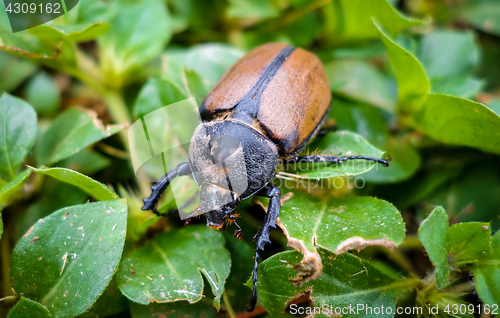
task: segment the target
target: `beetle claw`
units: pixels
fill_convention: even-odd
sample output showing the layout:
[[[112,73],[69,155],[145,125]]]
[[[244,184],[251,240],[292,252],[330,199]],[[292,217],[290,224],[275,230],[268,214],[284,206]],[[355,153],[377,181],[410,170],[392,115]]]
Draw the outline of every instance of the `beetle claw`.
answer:
[[[240,240],[242,239],[243,231],[240,229],[239,229],[235,231],[233,235],[233,237],[235,237]]]
[[[234,224],[237,228],[238,229],[234,232],[233,237],[235,237],[239,239],[240,241],[242,238],[243,232],[241,228],[236,221],[236,216],[232,214],[229,217],[230,219]]]

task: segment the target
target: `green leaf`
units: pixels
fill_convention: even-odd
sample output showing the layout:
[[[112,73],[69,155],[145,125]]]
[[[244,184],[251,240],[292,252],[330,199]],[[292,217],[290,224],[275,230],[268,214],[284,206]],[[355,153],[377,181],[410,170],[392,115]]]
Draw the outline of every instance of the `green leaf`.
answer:
[[[475,263],[482,259],[487,259],[492,252],[490,240],[491,230],[489,223],[471,222],[466,223],[459,223],[450,227],[449,232],[451,245],[450,252],[452,259],[452,264],[458,266]]]
[[[497,231],[491,238],[492,255],[500,257],[500,231]]]
[[[436,207],[431,213],[420,225],[418,231],[418,236],[424,247],[432,263],[436,268],[436,282],[438,288],[444,288],[447,283],[448,283],[449,269],[448,259],[451,247],[449,230],[448,217],[445,210],[441,207]]]
[[[333,49],[331,57],[335,59],[352,59],[361,60],[380,57],[385,53],[385,46],[380,42],[373,43],[367,43],[366,45],[351,47],[337,47]]]
[[[398,89],[399,109],[405,113],[409,113],[417,111],[421,108],[426,99],[430,89],[429,81],[422,65],[410,52],[399,45],[386,34],[377,20],[372,22],[378,29],[381,38],[386,48],[390,64],[395,74],[398,84]]]
[[[234,238],[232,232],[227,230],[223,232],[223,234],[226,240],[226,247],[230,253],[231,259],[231,271],[224,288],[230,304],[235,312],[245,311],[251,296],[251,291],[244,285],[253,269],[253,258],[255,254],[254,248],[244,240],[238,240]],[[241,225],[240,219],[238,219]]]
[[[38,318],[48,318],[53,317],[46,307],[32,300],[28,299],[22,296],[21,298],[12,309],[9,313],[8,318],[23,318],[27,317]]]
[[[121,0],[111,2],[109,11],[115,13],[110,21],[110,28],[108,32],[97,39],[99,45],[101,66],[105,76],[105,81],[111,86],[116,87],[120,87],[129,80],[129,77],[143,65],[159,55],[164,46],[171,39],[171,27],[169,14],[165,3],[160,0],[143,0],[139,1]]]
[[[170,318],[196,318],[200,317],[207,318],[219,318],[220,316],[218,312],[213,307],[208,299],[205,298],[195,304],[184,301],[180,301],[169,303],[152,303],[147,306],[131,302],[129,305],[131,314],[133,318],[167,317]]]
[[[13,199],[15,199],[22,187],[28,180],[31,170],[26,169],[15,177],[14,179],[3,186],[0,190],[0,208],[4,206],[9,204]]]
[[[227,69],[243,56],[243,51],[236,47],[225,44],[217,43],[202,43],[204,44],[195,45],[186,49],[169,49],[162,55],[164,64],[162,72],[162,78],[170,81],[182,90],[186,94],[186,81],[183,76],[184,69],[195,71],[206,83],[210,89],[214,87]],[[201,103],[200,99],[197,103]]]
[[[111,162],[108,158],[95,151],[91,150],[87,148],[85,148],[80,151],[74,155],[57,163],[57,165],[62,167],[66,167],[72,170],[75,170],[83,174],[89,175],[99,171],[109,166]]]
[[[367,182],[377,184],[395,183],[409,178],[416,173],[421,163],[420,154],[411,145],[403,140],[394,138],[387,142],[383,147],[388,155],[392,158],[389,167],[383,167],[377,166],[378,169],[372,169],[362,176]]]
[[[477,46],[475,37],[472,32],[462,32],[443,30],[437,29],[430,33],[423,36],[419,46],[418,53],[419,60],[423,66],[431,83],[431,92],[448,94],[466,98],[472,97],[480,91],[483,85],[481,81],[472,76],[472,72],[479,62],[479,50]]]
[[[22,213],[16,220],[16,230],[15,241],[18,241],[27,232],[29,228],[39,220],[45,217],[54,211],[67,206],[82,204],[88,201],[88,195],[76,187],[52,178],[45,178],[41,187],[43,190],[41,194],[41,198],[27,208],[25,213]]]
[[[500,204],[500,175],[491,172],[497,170],[497,164],[493,162],[488,164],[472,164],[472,166],[465,168],[457,168],[463,171],[460,175],[457,174],[453,179],[449,181],[447,186],[441,187],[433,190],[424,197],[414,196],[417,201],[424,199],[429,205],[442,205],[446,210],[449,216],[455,219],[456,222],[475,221],[491,222],[491,227],[494,231],[500,228],[500,220],[496,209]],[[425,179],[430,179],[433,177],[426,174]]]
[[[139,117],[144,116],[151,112],[164,106],[184,100],[190,97],[195,97],[196,104],[199,105],[215,84],[206,79],[201,77],[196,71],[182,67],[178,68],[179,64],[173,64],[177,67],[168,67],[163,76],[169,79],[161,79],[151,78],[142,88],[134,107],[135,111]],[[176,74],[171,76],[165,74],[172,74],[173,70],[178,70],[180,75]],[[184,63],[179,58],[179,63]],[[214,75],[208,72],[203,72],[212,75]],[[173,65],[171,60],[169,65]]]
[[[467,1],[463,3],[459,8],[458,12],[458,16],[472,24],[473,26],[478,28],[484,31],[495,35],[500,36],[500,14],[498,11],[498,2],[495,0],[476,0],[472,1]]]
[[[155,181],[166,173],[165,168],[168,171],[174,168],[180,163],[188,161],[187,154],[190,140],[199,122],[198,108],[193,97],[167,106],[147,114],[140,120],[135,122],[128,131],[130,143],[130,151],[132,161],[137,170],[136,175],[142,180],[147,181],[151,181],[148,175],[153,176]],[[158,98],[150,96],[142,100],[145,106],[153,108],[157,106]],[[169,190],[178,182],[175,180],[165,194],[168,194]],[[146,171],[147,173],[146,177],[143,177]],[[148,104],[149,100],[153,103]],[[158,93],[162,94],[163,90]]]
[[[162,82],[155,78],[150,78],[142,87],[134,104],[134,113],[136,113],[136,117],[142,117],[166,105],[164,105],[161,99],[160,92],[160,86]],[[165,85],[169,85],[171,82],[165,82]]]
[[[36,64],[28,60],[22,59],[15,56],[11,54],[6,52],[0,51],[0,93],[4,91],[10,92],[16,88],[34,72],[37,68]]]
[[[47,175],[64,182],[68,183],[77,187],[84,191],[96,199],[101,201],[112,200],[118,199],[119,197],[116,193],[111,190],[105,185],[85,175],[75,171],[65,168],[41,168],[39,169],[31,167],[29,168],[36,172]]]
[[[284,27],[284,36],[287,36],[292,44],[297,47],[311,47],[313,42],[320,34],[323,30],[323,21],[314,11],[308,12],[310,8],[322,3],[323,0],[317,0],[312,2],[309,7],[305,6],[301,8],[294,12],[299,16],[299,14],[303,14],[302,17],[290,23]]]
[[[498,128],[500,124],[500,117],[495,113],[482,104],[457,97],[439,94],[429,94],[427,99],[420,113],[415,116],[414,120],[416,128],[424,133],[437,140],[448,144],[468,146],[478,148],[487,152],[500,153],[500,131]]]
[[[0,99],[0,177],[11,181],[15,176],[17,170],[32,147],[34,143],[36,135],[36,127],[37,119],[36,114],[32,107],[24,101],[5,92]]]
[[[127,241],[130,242],[141,242],[146,234],[146,233],[151,226],[159,221],[161,219],[153,213],[146,212],[140,209],[143,205],[142,198],[131,189],[125,189],[122,185],[118,185],[118,192],[121,196],[127,200],[128,210],[128,216]]]
[[[263,0],[230,0],[229,5],[226,9],[226,15],[231,18],[256,19],[261,19],[278,17],[280,13],[269,1]]]
[[[61,41],[42,41],[28,31],[28,30],[12,33],[6,11],[0,9],[0,49],[25,58],[31,59],[41,64],[67,72],[72,74],[79,71],[76,59],[76,54],[75,49],[70,42],[65,40]],[[4,3],[0,3],[0,8],[4,8]]]
[[[422,21],[405,17],[399,12],[386,0],[372,0],[368,1],[362,0],[335,0],[332,7],[334,16],[336,21],[335,35],[349,40],[370,39],[377,38],[379,34],[376,27],[372,24],[372,18],[377,19],[381,24],[390,34],[394,36],[402,30],[412,26],[421,25]]]
[[[325,64],[325,69],[332,91],[337,93],[368,103],[390,112],[394,112],[396,102],[396,98],[393,80],[392,80],[369,63],[363,61],[353,60],[336,60]],[[338,88],[337,83],[346,83]],[[332,110],[336,108],[334,99]]]
[[[158,235],[151,241],[124,257],[117,275],[117,282],[120,289],[125,296],[134,302],[145,305],[151,302],[172,302],[182,300],[186,300],[193,304],[202,299],[203,283],[202,273],[209,283],[215,296],[214,305],[219,308],[220,300],[230,268],[230,255],[224,248],[224,240],[221,233],[204,226],[191,226],[180,230],[176,230]]]
[[[428,77],[431,81],[470,73],[479,61],[479,50],[475,43],[476,39],[472,32],[462,32],[437,29],[430,33],[423,36],[419,46],[418,53],[419,60],[426,71]]]
[[[54,317],[73,317],[82,313],[92,306],[111,280],[118,266],[123,249],[126,232],[127,207],[124,201],[116,200],[74,206],[61,209],[42,219],[31,228],[18,243],[12,256],[11,267],[12,283],[16,292],[36,301],[47,307]]]
[[[318,149],[325,155],[330,155],[334,156],[341,153],[341,156],[348,156],[359,155],[368,156],[376,158],[381,158],[385,152],[378,149],[373,146],[360,136],[354,133],[347,131],[336,131],[315,139],[308,147],[304,153]],[[377,164],[363,160],[352,160],[339,164],[329,164],[323,163],[289,165],[286,175],[304,179],[324,179],[339,176],[354,176],[370,170]]]
[[[59,116],[44,135],[38,150],[37,158],[40,165],[50,165],[56,162],[69,157],[81,150],[87,146],[115,134],[124,128],[124,125],[110,125],[104,126],[93,111],[75,108],[71,108]]]
[[[134,111],[137,115],[137,117],[142,117],[164,106],[178,102],[188,98],[187,92],[184,93],[178,86],[169,80],[162,79],[150,78],[143,86],[134,105]]]
[[[476,288],[476,291],[483,303],[492,306],[498,305],[500,301],[500,290],[498,287],[500,284],[500,259],[497,258],[495,261],[490,261],[491,265],[484,265],[472,267],[471,269],[474,276],[474,280]]]
[[[480,264],[471,268],[474,276],[476,291],[483,303],[492,306],[500,304],[500,289],[497,287],[500,286],[500,231],[497,231],[491,238],[491,242],[492,252],[490,257],[480,262]]]
[[[433,93],[434,92],[456,96],[458,97],[471,99],[479,93],[480,93],[485,85],[485,81],[477,79],[476,77],[467,75],[465,76],[461,76],[448,78],[444,80],[436,81],[431,83]]]
[[[431,195],[436,192],[447,182],[452,178],[457,176],[460,172],[460,168],[454,167],[442,168],[440,165],[439,168],[432,169],[428,172],[424,174],[416,174],[413,178],[399,183],[387,185],[378,185],[374,191],[374,195],[385,199],[400,208],[405,208],[422,200],[426,200]],[[432,203],[433,206],[440,205],[445,205],[438,203]],[[452,215],[449,210],[447,210],[448,214]]]
[[[368,317],[372,315],[364,315],[364,311],[360,308],[359,314],[349,314],[349,308],[355,304],[378,308],[382,306],[392,308],[395,313],[396,300],[403,291],[413,287],[418,284],[418,280],[408,279],[399,279],[389,276],[372,266],[367,262],[353,255],[346,253],[337,256],[325,251],[320,252],[324,266],[322,275],[316,280],[304,284],[300,289],[294,286],[292,282],[296,273],[293,267],[300,259],[301,255],[294,251],[286,251],[272,256],[259,264],[258,277],[258,295],[265,309],[271,314],[277,314],[284,311],[288,302],[292,300],[299,292],[310,291],[310,295],[314,300],[315,307],[328,308],[327,312],[323,313],[322,317],[327,316],[332,317],[337,306],[337,315],[343,313],[338,311],[346,307],[348,312],[344,312],[343,317]],[[293,305],[290,309],[293,315]],[[251,284],[251,279],[247,284]]]
[[[105,317],[122,313],[122,312],[127,311],[129,307],[129,303],[125,297],[121,293],[114,278],[109,284],[106,289],[103,293],[90,309],[83,314],[77,317],[81,318],[85,318],[87,317],[92,318]]]
[[[109,3],[102,2],[101,0],[88,0],[79,2],[77,7],[64,15],[61,19],[69,25],[91,23],[95,22],[106,21],[108,17],[109,13]],[[57,21],[58,19],[54,20]]]
[[[483,303],[488,305],[493,306],[497,305],[500,300],[500,293],[498,287],[500,283],[500,275],[499,260],[497,260],[495,265],[485,265],[474,267],[471,269],[473,273],[476,291]]]
[[[42,25],[29,29],[29,32],[33,34],[43,41],[49,40],[53,41],[56,40],[66,40],[71,43],[77,43],[90,41],[105,33],[109,30],[110,26],[107,22],[96,22],[92,23],[69,25],[55,25],[57,24]]]
[[[405,225],[399,212],[391,203],[375,198],[370,197],[332,198],[316,198],[294,190],[293,196],[283,204],[280,214],[280,221],[286,229],[288,241],[292,238],[298,240],[310,251],[315,251],[318,246],[336,254],[340,254],[352,249],[358,249],[372,245],[380,245],[392,248],[401,243],[405,236]]]
[[[39,114],[50,114],[54,112],[59,105],[61,93],[54,80],[47,73],[42,71],[30,80],[26,86],[24,92],[27,100],[35,109]]]
[[[328,117],[334,119],[338,130],[351,130],[375,145],[382,145],[386,143],[389,137],[389,134],[386,121],[384,117],[384,112],[376,108],[366,104],[349,102],[334,97],[332,101],[332,106]]]
[[[210,91],[210,87],[208,83],[203,79],[194,71],[188,70],[184,70],[184,76],[185,76],[188,89],[188,96],[195,97],[197,105],[200,105],[205,97]]]

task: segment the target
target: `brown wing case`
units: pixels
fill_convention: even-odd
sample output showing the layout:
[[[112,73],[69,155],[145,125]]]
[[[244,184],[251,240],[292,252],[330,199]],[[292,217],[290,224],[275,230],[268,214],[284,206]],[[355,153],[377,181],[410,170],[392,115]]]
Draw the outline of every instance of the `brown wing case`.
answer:
[[[267,136],[277,144],[281,156],[290,156],[301,150],[319,126],[327,113],[331,102],[331,95],[327,78],[323,66],[316,56],[302,49],[298,49],[279,43],[270,43],[254,49],[233,65],[223,76],[219,82],[203,101],[200,107],[200,112],[204,120],[208,121],[218,117],[223,113],[233,113],[242,112],[257,120],[260,126],[254,128],[266,132]]]

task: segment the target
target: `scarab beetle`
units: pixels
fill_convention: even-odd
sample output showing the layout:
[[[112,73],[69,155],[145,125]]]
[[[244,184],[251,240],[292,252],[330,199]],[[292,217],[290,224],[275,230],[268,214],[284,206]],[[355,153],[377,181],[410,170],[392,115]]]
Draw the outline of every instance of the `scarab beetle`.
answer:
[[[331,94],[324,68],[316,56],[302,49],[279,43],[271,43],[260,46],[251,51],[233,65],[203,101],[199,109],[202,121],[195,131],[189,147],[189,162],[179,164],[177,168],[167,173],[153,186],[151,195],[144,199],[143,210],[153,210],[157,215],[156,206],[161,194],[176,176],[191,176],[200,188],[200,212],[206,214],[207,226],[219,228],[231,221],[237,226],[235,236],[241,239],[241,229],[235,221],[234,210],[240,201],[255,195],[270,198],[268,210],[261,228],[254,237],[256,244],[253,277],[253,291],[248,310],[253,311],[257,300],[257,273],[259,254],[269,242],[270,231],[275,228],[281,205],[279,188],[272,183],[279,158],[287,163],[306,162],[321,162],[340,163],[347,160],[364,159],[388,165],[389,160],[360,156],[341,157],[337,156],[296,156],[317,133],[331,106]]]

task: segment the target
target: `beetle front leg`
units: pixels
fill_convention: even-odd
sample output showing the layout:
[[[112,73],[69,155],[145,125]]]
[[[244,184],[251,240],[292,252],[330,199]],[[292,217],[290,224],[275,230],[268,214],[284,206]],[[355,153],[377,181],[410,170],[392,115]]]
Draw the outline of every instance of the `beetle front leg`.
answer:
[[[234,232],[233,237],[237,237],[240,241],[242,238],[243,233],[241,228],[237,222],[236,221],[236,216],[233,214],[232,213],[229,217],[230,219],[237,228],[238,229]]]
[[[259,253],[263,251],[266,244],[271,243],[269,236],[272,229],[276,228],[276,222],[280,212],[281,204],[280,197],[281,199],[281,193],[279,188],[270,182],[267,186],[257,193],[257,195],[270,198],[268,209],[263,223],[260,229],[253,238],[256,242],[256,246],[254,262],[253,281],[253,291],[247,311],[253,311],[257,301],[257,275],[258,267]]]
[[[156,215],[161,216],[165,216],[169,213],[164,214],[160,213],[155,209],[157,205],[161,195],[171,182],[176,176],[183,176],[188,175],[192,173],[189,163],[181,163],[173,170],[168,172],[155,184],[151,188],[152,191],[149,197],[143,199],[144,204],[141,210],[152,210]]]

